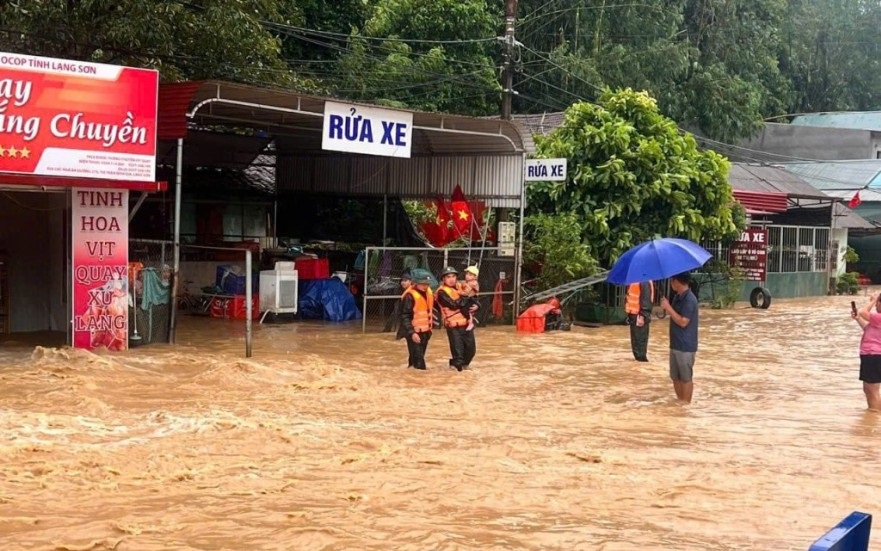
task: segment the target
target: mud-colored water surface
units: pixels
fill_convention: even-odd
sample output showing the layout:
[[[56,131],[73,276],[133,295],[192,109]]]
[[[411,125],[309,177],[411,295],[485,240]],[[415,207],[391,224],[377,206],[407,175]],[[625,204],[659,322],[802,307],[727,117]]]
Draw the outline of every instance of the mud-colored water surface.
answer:
[[[478,328],[478,355],[470,372],[449,371],[445,334],[437,332],[430,345],[428,372],[407,371],[405,345],[388,334],[361,334],[359,326],[345,328],[304,323],[255,326],[254,358],[243,359],[242,324],[184,317],[178,346],[150,346],[115,354],[0,345],[0,550],[370,549],[802,550],[853,509],[881,514],[881,416],[867,412],[858,376],[859,326],[849,318],[849,296],[801,300],[775,300],[771,309],[703,310],[693,405],[676,404],[667,374],[667,320],[653,321],[648,364],[632,361],[626,327],[581,328],[542,335],[520,335],[510,327]]]

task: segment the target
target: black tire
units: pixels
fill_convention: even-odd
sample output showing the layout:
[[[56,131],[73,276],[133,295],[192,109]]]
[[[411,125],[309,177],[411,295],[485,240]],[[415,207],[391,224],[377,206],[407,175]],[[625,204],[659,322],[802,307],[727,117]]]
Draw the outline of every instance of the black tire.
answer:
[[[761,287],[755,287],[750,294],[750,303],[753,308],[768,309],[771,303],[772,297],[768,289]]]

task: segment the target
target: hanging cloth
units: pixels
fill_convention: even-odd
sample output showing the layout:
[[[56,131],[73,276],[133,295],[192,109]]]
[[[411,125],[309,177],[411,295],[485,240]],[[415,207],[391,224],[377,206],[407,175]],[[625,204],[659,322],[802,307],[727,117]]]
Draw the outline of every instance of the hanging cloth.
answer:
[[[493,297],[492,302],[492,313],[494,317],[498,318],[502,318],[504,314],[504,309],[502,296],[503,290],[503,280],[499,279],[495,285]]]

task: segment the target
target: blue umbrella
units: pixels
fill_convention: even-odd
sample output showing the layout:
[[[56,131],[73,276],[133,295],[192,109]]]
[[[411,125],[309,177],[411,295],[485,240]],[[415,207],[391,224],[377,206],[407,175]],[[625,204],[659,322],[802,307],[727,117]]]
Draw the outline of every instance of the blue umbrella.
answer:
[[[699,245],[689,240],[674,238],[660,238],[643,243],[628,250],[619,258],[610,270],[606,280],[610,283],[623,285],[640,282],[664,279],[683,272],[687,272],[700,267],[713,256]]]

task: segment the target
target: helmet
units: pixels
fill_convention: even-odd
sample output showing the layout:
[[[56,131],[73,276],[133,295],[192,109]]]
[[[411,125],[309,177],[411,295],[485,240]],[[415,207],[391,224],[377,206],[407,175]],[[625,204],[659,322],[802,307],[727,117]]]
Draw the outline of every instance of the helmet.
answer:
[[[458,269],[457,271],[454,267],[448,266],[446,267],[445,267],[441,273],[441,277],[445,277],[445,276],[450,274],[454,274],[458,275]]]
[[[552,298],[548,300],[547,304],[551,306],[556,309],[560,309],[561,308],[561,304],[558,298],[556,297],[552,297]]]
[[[470,273],[474,275],[475,276],[479,276],[479,270],[477,266],[470,266],[465,269],[465,273]]]

